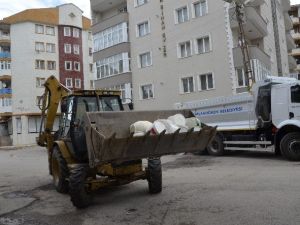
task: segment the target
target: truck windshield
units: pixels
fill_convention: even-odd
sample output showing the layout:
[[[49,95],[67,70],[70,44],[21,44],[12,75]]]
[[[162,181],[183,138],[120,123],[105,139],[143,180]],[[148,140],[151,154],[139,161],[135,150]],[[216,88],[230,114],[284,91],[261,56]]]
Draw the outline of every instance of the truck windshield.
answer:
[[[300,103],[300,85],[295,85],[297,86],[292,86],[291,89],[291,99],[292,103]]]

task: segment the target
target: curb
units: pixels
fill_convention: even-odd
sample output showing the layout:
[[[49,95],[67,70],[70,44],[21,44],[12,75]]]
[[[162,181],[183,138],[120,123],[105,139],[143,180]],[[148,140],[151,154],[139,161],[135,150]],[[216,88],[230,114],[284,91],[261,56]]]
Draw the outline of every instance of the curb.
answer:
[[[17,146],[2,146],[0,147],[0,151],[3,151],[8,150],[6,151],[13,150],[19,150],[25,148],[31,147],[35,147],[38,145],[34,144],[32,145]]]

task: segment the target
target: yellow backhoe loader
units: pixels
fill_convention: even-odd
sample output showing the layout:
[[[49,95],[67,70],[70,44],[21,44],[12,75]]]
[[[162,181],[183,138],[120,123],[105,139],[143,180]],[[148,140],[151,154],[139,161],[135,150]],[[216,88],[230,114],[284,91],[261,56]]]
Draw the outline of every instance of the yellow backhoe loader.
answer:
[[[126,184],[141,179],[148,180],[149,193],[159,193],[162,189],[162,174],[160,157],[164,155],[188,152],[194,152],[202,150],[208,145],[215,136],[216,129],[205,125],[199,132],[192,129],[182,133],[179,129],[172,133],[167,133],[166,129],[157,135],[153,135],[150,131],[142,136],[135,136],[130,131],[129,126],[137,121],[148,121],[153,122],[158,119],[166,118],[179,113],[187,118],[194,117],[191,111],[187,110],[159,111],[124,111],[119,91],[95,90],[70,91],[60,83],[55,77],[51,75],[45,83],[45,91],[40,106],[42,113],[42,122],[37,144],[47,147],[48,151],[49,168],[56,190],[61,193],[69,193],[74,206],[78,208],[84,208],[91,204],[93,192],[103,187]],[[60,111],[59,130],[53,131],[54,123],[59,111]],[[148,159],[148,168],[143,168],[142,159]]]

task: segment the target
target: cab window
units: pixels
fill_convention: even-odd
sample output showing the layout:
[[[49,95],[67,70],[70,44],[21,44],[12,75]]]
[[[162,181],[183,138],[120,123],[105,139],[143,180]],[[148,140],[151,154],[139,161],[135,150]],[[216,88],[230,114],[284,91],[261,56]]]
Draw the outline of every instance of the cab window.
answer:
[[[291,102],[294,103],[300,103],[300,85],[295,85],[297,86],[292,86],[291,89]]]

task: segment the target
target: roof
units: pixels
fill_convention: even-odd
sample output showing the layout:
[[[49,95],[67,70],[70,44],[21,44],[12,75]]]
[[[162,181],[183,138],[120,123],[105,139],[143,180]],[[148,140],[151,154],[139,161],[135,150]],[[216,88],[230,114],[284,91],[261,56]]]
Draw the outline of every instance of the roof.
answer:
[[[52,25],[59,25],[59,10],[58,6],[53,8],[44,8],[28,9],[15,14],[9,17],[4,18],[1,22],[9,24],[14,24],[24,22],[34,22]],[[82,22],[83,30],[89,30],[91,27],[91,20],[86,17],[82,16]]]

